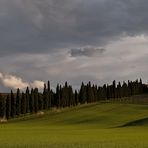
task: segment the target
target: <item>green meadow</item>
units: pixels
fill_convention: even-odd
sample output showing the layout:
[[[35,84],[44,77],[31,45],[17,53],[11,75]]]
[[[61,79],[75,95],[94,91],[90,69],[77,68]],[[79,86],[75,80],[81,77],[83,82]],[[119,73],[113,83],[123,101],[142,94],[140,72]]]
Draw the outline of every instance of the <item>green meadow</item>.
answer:
[[[76,107],[62,109],[60,110],[53,110],[44,113],[46,114],[42,117],[38,117],[35,115],[30,115],[17,119],[8,121],[8,123],[0,124],[0,148],[63,148],[148,148],[148,105],[125,104],[115,103],[98,103],[96,104],[84,105]]]

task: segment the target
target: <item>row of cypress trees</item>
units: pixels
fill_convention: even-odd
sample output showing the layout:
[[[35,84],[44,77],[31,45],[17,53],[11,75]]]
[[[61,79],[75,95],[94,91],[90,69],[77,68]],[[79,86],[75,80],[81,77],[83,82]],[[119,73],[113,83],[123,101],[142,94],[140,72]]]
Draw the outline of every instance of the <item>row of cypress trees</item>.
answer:
[[[81,90],[76,90],[74,91],[71,85],[68,85],[67,81],[64,86],[57,84],[56,90],[57,91],[53,92],[50,87],[50,83],[48,80],[47,86],[45,83],[43,93],[39,92],[37,88],[29,90],[28,86],[25,92],[20,92],[20,89],[18,88],[16,93],[11,92],[11,93],[6,96],[2,95],[0,95],[0,117],[10,119],[18,116],[33,113],[31,114],[36,113],[43,110],[48,110],[54,107],[57,108],[62,108],[66,107],[75,106],[79,104],[90,103],[96,102],[102,100],[118,99],[119,98],[128,97],[134,95],[145,93],[147,92],[147,86],[143,84],[141,78],[140,81],[137,80],[133,82],[132,81],[128,81],[128,83],[125,82],[121,85],[120,81],[117,85],[115,81],[113,81],[112,85],[106,85],[106,84],[102,86],[92,85],[90,82],[86,85],[82,82],[80,89]]]

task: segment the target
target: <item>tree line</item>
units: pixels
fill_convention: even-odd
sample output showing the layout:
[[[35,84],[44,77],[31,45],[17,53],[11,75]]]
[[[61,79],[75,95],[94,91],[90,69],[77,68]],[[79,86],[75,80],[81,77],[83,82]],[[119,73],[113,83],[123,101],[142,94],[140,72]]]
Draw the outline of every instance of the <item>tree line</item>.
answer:
[[[92,85],[90,81],[88,84],[84,85],[83,81],[79,90],[73,90],[72,86],[70,85],[66,82],[63,86],[58,84],[57,85],[55,93],[50,87],[50,83],[48,80],[48,83],[44,85],[43,93],[39,92],[38,88],[33,89],[33,87],[30,91],[29,87],[27,87],[25,92],[21,92],[19,88],[18,88],[16,93],[11,92],[11,93],[6,96],[0,94],[0,118],[6,118],[8,119],[17,117],[21,115],[31,114],[36,113],[43,110],[48,110],[52,108],[62,108],[67,107],[76,106],[79,104],[91,103],[96,102],[103,100],[110,100],[122,98],[140,94],[147,93],[148,91],[147,85],[143,84],[141,78],[140,81],[136,80],[137,81],[131,81],[121,83],[116,84],[116,81],[112,81],[114,82],[110,85],[103,84],[105,85],[102,86]]]

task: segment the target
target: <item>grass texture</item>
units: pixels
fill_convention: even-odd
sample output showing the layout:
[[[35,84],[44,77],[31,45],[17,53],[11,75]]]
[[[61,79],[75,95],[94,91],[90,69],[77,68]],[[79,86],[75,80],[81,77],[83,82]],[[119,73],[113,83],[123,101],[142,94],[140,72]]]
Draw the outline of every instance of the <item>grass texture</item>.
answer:
[[[17,119],[8,121],[8,123],[0,124],[0,148],[148,148],[148,105],[125,104],[113,103],[98,103],[96,104],[84,105],[76,107],[69,108],[58,110],[54,110],[46,112],[44,116],[39,118],[34,115],[30,115]]]

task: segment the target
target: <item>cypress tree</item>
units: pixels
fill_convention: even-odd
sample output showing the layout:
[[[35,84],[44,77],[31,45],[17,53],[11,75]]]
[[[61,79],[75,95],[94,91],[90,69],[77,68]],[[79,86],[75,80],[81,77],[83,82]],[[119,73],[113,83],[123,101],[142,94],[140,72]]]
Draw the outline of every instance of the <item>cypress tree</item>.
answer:
[[[6,102],[6,117],[8,120],[11,116],[11,100],[10,95],[7,95]]]
[[[50,81],[48,81],[48,96],[47,94],[48,100],[48,109],[52,108],[51,107],[51,92],[50,85]]]
[[[74,106],[75,105],[75,101],[73,91],[72,86],[69,86],[68,89],[68,96],[69,102],[69,106]]]
[[[123,87],[123,91],[124,97],[128,97],[128,86],[126,82],[124,82]]]
[[[40,93],[38,93],[38,98],[39,110],[43,110],[43,95]]]
[[[30,112],[33,113],[35,112],[35,104],[34,91],[32,87],[30,97],[30,103],[29,104],[30,108]]]
[[[22,92],[21,103],[21,114],[26,114],[26,94],[25,96],[24,92]]]
[[[50,91],[51,99],[51,107],[55,107],[55,103],[54,105],[55,102],[54,99],[55,101],[55,96],[56,96],[54,92],[52,90]]]
[[[55,99],[56,105],[57,107],[61,107],[61,95],[59,94],[61,94],[60,90],[61,91],[60,89],[62,89],[60,85],[60,88],[58,83],[56,89],[56,101]]]
[[[50,91],[50,81],[48,81],[48,86],[47,89],[49,93]]]
[[[120,99],[122,97],[122,93],[121,95],[122,91],[121,84],[119,81],[118,85],[119,97]]]
[[[43,107],[46,111],[48,108],[49,104],[48,100],[49,102],[48,97],[48,91],[46,87],[46,84],[44,84],[43,98]]]
[[[78,93],[76,89],[74,94],[75,96],[75,105],[78,105],[79,103]]]
[[[113,84],[113,97],[115,100],[116,96],[116,81],[114,79]]]
[[[13,119],[16,114],[16,97],[15,99],[12,89],[11,92],[11,116]]]
[[[61,102],[60,93],[60,89],[59,84],[57,84],[56,89],[56,94],[55,103],[57,107],[61,107]]]
[[[38,102],[38,90],[39,89],[35,88],[33,94],[34,92],[34,106],[35,112],[38,112],[38,107],[39,109]]]
[[[93,90],[91,86],[91,85],[90,81],[87,85],[86,90],[87,88],[87,102],[89,103],[94,102],[94,95]]]
[[[128,96],[131,96],[132,94],[132,90],[131,83],[128,79]]]
[[[94,98],[93,102],[97,102],[98,100],[97,91],[97,87],[98,86],[94,85],[93,84],[92,89],[94,97]]]
[[[29,113],[30,111],[30,94],[29,87],[27,87],[26,92],[26,113]]]
[[[4,118],[5,117],[6,109],[6,101],[5,97],[1,94],[0,95],[0,118]]]
[[[82,82],[79,95],[79,100],[81,104],[83,104],[87,102],[87,97],[86,88],[83,82]]]
[[[139,94],[140,94],[144,93],[143,88],[142,79],[140,77],[139,88]]]
[[[65,102],[65,106],[70,106],[70,102],[69,95],[68,83],[66,82],[65,81],[65,85],[63,89],[63,95]]]
[[[59,98],[61,103],[61,107],[66,107],[67,105],[67,100],[66,95],[67,97],[65,85],[61,90],[61,98]],[[59,90],[58,92],[60,92]],[[57,95],[58,97],[58,94]],[[60,97],[60,94],[59,95]]]
[[[102,99],[106,100],[107,98],[107,89],[106,84],[104,84],[102,90]]]
[[[113,95],[112,96],[113,92],[112,85],[108,85],[107,88],[107,98],[110,99],[111,99]]]
[[[16,97],[16,115],[20,115],[21,111],[21,104],[20,95],[20,91],[18,87]]]

